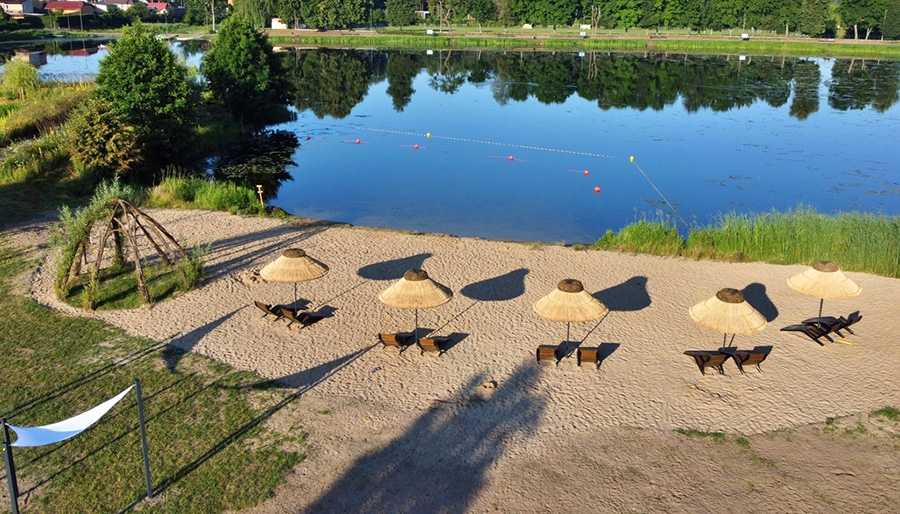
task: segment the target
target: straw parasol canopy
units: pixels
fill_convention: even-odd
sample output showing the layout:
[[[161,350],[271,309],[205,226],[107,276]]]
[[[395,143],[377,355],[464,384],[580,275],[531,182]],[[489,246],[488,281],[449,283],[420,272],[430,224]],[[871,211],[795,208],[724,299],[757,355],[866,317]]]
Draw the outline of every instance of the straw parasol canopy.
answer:
[[[766,319],[749,304],[739,290],[728,288],[723,288],[710,298],[694,305],[689,310],[690,316],[696,323],[724,334],[723,341],[723,348],[728,334],[732,334],[732,341],[735,334],[754,334],[763,330],[767,324]]]
[[[820,299],[819,317],[821,317],[824,299],[845,298],[858,296],[861,291],[861,287],[841,272],[838,266],[830,261],[819,261],[807,269],[788,278],[787,283],[793,289],[810,296]]]
[[[591,321],[602,318],[610,311],[604,304],[585,291],[582,283],[575,279],[564,279],[558,283],[557,287],[550,293],[536,302],[533,307],[534,311],[543,318],[553,321],[567,322],[567,331],[566,342],[569,338],[569,323],[574,322],[580,322]]]
[[[418,330],[417,310],[436,307],[449,302],[453,295],[452,291],[447,287],[432,280],[424,270],[418,269],[413,269],[405,272],[403,277],[389,287],[379,295],[379,300],[389,306],[401,309],[415,309],[415,330],[413,334],[415,336]]]
[[[295,303],[297,299],[296,288],[297,283],[313,280],[324,276],[328,271],[328,267],[321,262],[308,256],[303,249],[287,249],[274,261],[260,270],[260,277],[267,282],[288,283],[294,283]]]

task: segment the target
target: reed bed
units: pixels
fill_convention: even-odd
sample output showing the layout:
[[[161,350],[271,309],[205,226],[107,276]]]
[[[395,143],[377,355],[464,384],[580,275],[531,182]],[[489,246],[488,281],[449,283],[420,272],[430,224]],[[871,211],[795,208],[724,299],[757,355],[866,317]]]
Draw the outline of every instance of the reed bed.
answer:
[[[673,223],[664,221],[640,221],[625,227],[617,233],[609,232],[597,241],[595,248],[698,258],[711,258],[738,261],[760,261],[777,264],[810,264],[819,260],[830,260],[839,264],[843,270],[866,272],[900,279],[900,217],[866,213],[848,212],[831,215],[820,214],[810,207],[800,206],[792,211],[755,214],[728,213],[720,216],[713,225],[692,227],[686,240],[679,235]]]

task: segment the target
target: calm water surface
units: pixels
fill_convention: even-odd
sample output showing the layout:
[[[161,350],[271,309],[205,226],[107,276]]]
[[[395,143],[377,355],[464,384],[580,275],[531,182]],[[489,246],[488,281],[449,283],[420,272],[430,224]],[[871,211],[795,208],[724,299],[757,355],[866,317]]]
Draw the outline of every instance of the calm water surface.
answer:
[[[417,56],[406,87],[402,73],[391,73],[391,61],[401,54],[388,54],[385,73],[364,61],[383,59],[381,53],[342,53],[360,61],[368,76],[365,85],[298,78],[298,120],[276,127],[294,132],[302,139],[291,172],[295,180],[283,184],[273,202],[295,214],[367,225],[505,239],[577,242],[593,242],[606,231],[643,218],[675,217],[674,211],[688,224],[713,222],[719,213],[785,210],[805,203],[827,213],[852,210],[900,214],[900,168],[895,160],[900,111],[896,106],[900,64],[891,62],[783,58],[594,56],[562,55],[468,55],[467,66],[443,65],[454,55]],[[634,77],[643,68],[657,71]]]
[[[305,50],[288,54],[297,120],[271,128],[295,132],[301,141],[289,170],[294,180],[283,182],[271,202],[297,215],[375,226],[493,238],[555,242],[593,242],[607,230],[644,218],[702,224],[713,222],[719,213],[785,210],[805,204],[827,213],[852,210],[900,215],[900,168],[895,157],[900,120],[900,63],[891,61],[715,56],[455,52],[449,53]],[[177,52],[199,63],[199,49],[175,46]],[[77,66],[96,67],[92,56],[75,56]],[[40,69],[48,74],[55,60]]]

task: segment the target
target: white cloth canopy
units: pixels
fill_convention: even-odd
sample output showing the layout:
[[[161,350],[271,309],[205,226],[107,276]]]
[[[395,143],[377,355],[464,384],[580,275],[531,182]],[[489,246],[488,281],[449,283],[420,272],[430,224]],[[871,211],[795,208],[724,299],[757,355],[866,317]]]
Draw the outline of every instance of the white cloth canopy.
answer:
[[[17,440],[10,446],[29,447],[47,445],[62,441],[79,434],[95,423],[117,404],[134,386],[130,386],[116,396],[87,411],[65,420],[39,427],[19,427],[7,424],[17,435]]]

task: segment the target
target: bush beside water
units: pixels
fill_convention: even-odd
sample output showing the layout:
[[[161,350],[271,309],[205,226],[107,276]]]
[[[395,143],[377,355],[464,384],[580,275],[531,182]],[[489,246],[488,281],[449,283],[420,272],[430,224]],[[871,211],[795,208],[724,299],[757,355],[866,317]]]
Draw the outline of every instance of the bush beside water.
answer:
[[[163,179],[160,184],[150,189],[148,193],[147,205],[151,207],[164,208],[186,208],[227,211],[233,214],[264,214],[266,209],[261,205],[254,190],[228,182],[216,182],[204,178],[171,176]]]

